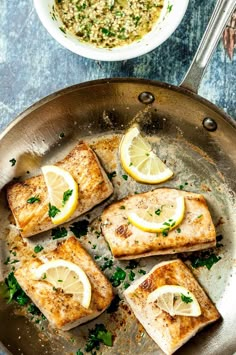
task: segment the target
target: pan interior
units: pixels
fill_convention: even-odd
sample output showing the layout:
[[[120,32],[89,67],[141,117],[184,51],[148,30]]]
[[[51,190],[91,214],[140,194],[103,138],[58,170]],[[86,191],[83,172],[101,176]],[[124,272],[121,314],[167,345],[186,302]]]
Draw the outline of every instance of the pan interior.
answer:
[[[110,203],[132,193],[146,191],[158,187],[183,188],[188,191],[202,193],[206,198],[218,235],[223,235],[221,246],[212,251],[222,259],[209,270],[202,268],[192,270],[221,313],[223,320],[204,330],[177,353],[182,354],[232,354],[236,347],[236,342],[232,330],[236,320],[236,314],[234,305],[235,269],[236,212],[235,197],[236,186],[234,175],[236,161],[232,152],[236,151],[235,131],[214,106],[184,93],[180,90],[149,82],[121,82],[101,83],[75,87],[51,98],[22,115],[21,119],[1,138],[0,153],[0,170],[2,187],[14,178],[24,179],[40,173],[40,166],[53,163],[64,157],[79,140],[83,139],[94,149],[105,169],[108,173],[117,172],[112,179],[115,189],[113,196],[80,219],[89,218],[96,232],[98,225],[98,219],[104,207]],[[89,329],[94,328],[95,324],[103,323],[113,334],[115,340],[113,348],[101,347],[102,354],[144,354],[161,354],[160,350],[138,323],[125,302],[121,301],[118,310],[112,313],[105,313],[93,321],[67,332],[59,332],[52,329],[46,321],[33,316],[25,308],[10,304],[0,298],[0,340],[13,354],[56,354],[67,353],[74,353],[85,344]],[[120,139],[125,131],[134,121],[139,123],[143,133],[151,143],[161,159],[174,171],[174,178],[157,186],[139,184],[129,177],[126,181],[121,175],[126,175],[120,164],[118,151]],[[23,241],[14,227],[9,227],[9,212],[5,198],[5,188],[1,194],[0,214],[1,218],[1,274],[2,280],[13,265],[4,265],[10,250],[16,244],[19,248],[18,259],[29,257],[35,245],[40,244],[47,250],[54,249],[57,241],[51,239],[50,231]],[[94,231],[79,240],[93,256],[98,256],[97,263],[103,266],[105,258],[111,259],[111,254],[102,236],[98,238]],[[177,256],[163,256],[140,259],[138,269],[134,270],[136,278],[140,277],[139,269],[148,270],[159,261],[168,260]],[[205,117],[212,117],[217,123],[218,128],[214,133],[204,129],[202,122]],[[138,98],[141,92],[151,92],[156,100],[151,105],[144,105]],[[105,270],[105,274],[110,278],[117,265],[124,269],[130,263],[126,261],[114,261],[112,268]],[[189,254],[179,255],[190,267]],[[124,285],[114,290],[122,297]],[[16,165],[12,167],[9,162],[12,158],[16,159]]]

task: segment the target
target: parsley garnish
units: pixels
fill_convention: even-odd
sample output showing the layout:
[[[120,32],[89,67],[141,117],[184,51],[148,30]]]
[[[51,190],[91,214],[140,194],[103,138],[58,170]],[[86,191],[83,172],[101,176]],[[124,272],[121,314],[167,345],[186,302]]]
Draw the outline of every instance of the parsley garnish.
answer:
[[[85,347],[85,351],[88,352],[92,352],[93,349],[99,350],[101,341],[104,345],[111,346],[113,345],[112,339],[112,335],[111,332],[107,331],[107,330],[103,324],[96,324],[94,329],[90,329],[89,332],[88,340]]]
[[[177,228],[177,232],[180,233],[181,233],[181,229],[179,228]]]
[[[140,264],[138,262],[134,260],[130,260],[129,263],[125,268],[125,269],[129,269],[134,270],[132,269],[138,268],[136,267]]]
[[[200,255],[202,256],[196,256],[198,257],[193,256],[190,258],[192,267],[195,268],[206,266],[209,271],[213,265],[218,262],[221,258],[220,256],[217,256],[213,253],[209,254],[209,252],[204,252]]]
[[[73,191],[72,189],[70,190],[65,191],[63,195],[62,206],[65,206],[66,203],[71,195],[72,195]]]
[[[13,272],[11,272],[5,280],[5,283],[7,287],[8,291],[8,303],[9,303],[14,299],[17,303],[21,305],[25,305],[29,300],[28,296],[25,293],[21,288],[16,279]]]
[[[66,34],[66,30],[62,27],[59,27],[59,28],[62,32]]]
[[[53,229],[52,228],[51,236],[53,236],[53,240],[65,237],[67,236],[67,231],[65,227],[57,227]]]
[[[128,180],[128,176],[124,174],[123,176],[122,174],[122,178],[127,181]]]
[[[126,289],[131,285],[127,282],[125,282],[123,286],[124,288],[125,289]]]
[[[30,304],[27,309],[29,313],[30,313],[34,315],[40,315],[41,313],[39,309],[34,305],[36,304]]]
[[[204,215],[200,214],[202,215],[197,216],[197,218],[200,218]]]
[[[191,297],[185,296],[185,295],[181,293],[181,299],[183,302],[188,304],[189,303],[193,302],[193,299]]]
[[[126,272],[122,269],[119,267],[117,267],[115,272],[112,276],[110,280],[111,280],[113,286],[116,287],[120,285],[123,280],[124,282],[124,280],[126,276]]]
[[[121,205],[119,209],[125,210],[123,209],[127,208],[123,205],[122,206]]]
[[[16,162],[16,159],[14,158],[10,159],[9,161],[11,164],[11,166],[15,166]]]
[[[135,277],[135,273],[131,270],[129,273],[129,279],[130,281],[134,281]]]
[[[70,229],[72,232],[76,237],[77,238],[79,238],[86,235],[88,231],[88,227],[89,223],[88,220],[80,220],[82,221],[74,222],[70,227]]]
[[[145,275],[146,273],[146,271],[142,269],[141,269],[137,272],[140,274]]]
[[[84,355],[84,354],[79,348],[76,353],[76,355]]]
[[[111,259],[107,260],[106,260],[104,264],[101,266],[101,270],[103,271],[107,269],[111,269],[111,268],[113,265],[113,260]]]
[[[34,196],[30,198],[27,200],[27,203],[32,204],[36,202],[40,202],[40,198],[38,196]]]
[[[107,173],[107,175],[110,181],[111,181],[113,177],[116,177],[117,173],[116,175],[116,171],[114,171],[110,173]]]
[[[53,218],[61,211],[55,206],[51,205],[51,203],[49,203],[49,208],[48,213],[49,217]]]
[[[156,215],[160,216],[161,212],[161,209],[157,209],[155,212]]]
[[[41,252],[44,248],[44,247],[40,245],[36,245],[34,248],[34,252],[37,253]]]

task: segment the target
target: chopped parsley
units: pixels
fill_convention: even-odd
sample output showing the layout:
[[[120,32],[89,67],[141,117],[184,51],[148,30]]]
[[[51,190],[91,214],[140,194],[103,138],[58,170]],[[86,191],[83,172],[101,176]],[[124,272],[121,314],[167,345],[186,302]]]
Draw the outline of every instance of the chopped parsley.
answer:
[[[126,289],[131,285],[127,282],[125,282],[123,286],[124,288],[125,289]]]
[[[67,236],[67,231],[65,227],[57,227],[53,229],[52,230],[51,235],[53,238],[53,240],[65,237]]]
[[[103,271],[107,269],[111,269],[113,265],[113,260],[111,259],[107,259],[109,260],[106,260],[104,264],[101,266],[101,270]]]
[[[68,201],[70,196],[72,195],[73,191],[74,190],[70,189],[66,191],[65,191],[63,195],[62,206],[65,206],[66,202]]]
[[[168,2],[167,11],[170,12],[171,12],[173,7],[173,4],[169,4]]]
[[[125,268],[126,269],[131,269],[132,270],[138,267],[139,263],[135,260],[130,260],[129,263]]]
[[[36,202],[40,202],[40,198],[38,196],[34,196],[32,197],[28,199],[27,198],[27,203],[32,204]]]
[[[190,260],[191,262],[192,267],[195,268],[206,266],[208,270],[210,270],[214,264],[218,262],[221,258],[220,256],[216,256],[214,253],[210,253],[207,251],[200,254],[202,255],[199,256],[191,256]]]
[[[124,174],[123,176],[122,174],[122,178],[127,181],[128,180],[128,176]]]
[[[10,262],[10,257],[8,256],[4,263],[4,265],[8,265]]]
[[[11,166],[15,166],[16,162],[16,159],[14,158],[10,159],[9,161],[11,164]]]
[[[62,32],[66,34],[66,30],[62,27],[59,27],[59,28]]]
[[[177,228],[177,232],[180,233],[181,233],[181,229],[179,228]]]
[[[129,273],[129,279],[130,281],[134,281],[135,277],[135,273],[131,270]]]
[[[161,212],[161,209],[157,209],[155,212],[156,215],[160,216]]]
[[[93,349],[99,350],[100,348],[100,343],[102,342],[104,345],[111,346],[113,345],[112,336],[111,332],[107,331],[107,330],[103,324],[96,324],[94,329],[90,329],[89,332],[89,334],[87,342],[85,346],[85,351],[88,352],[92,352]]]
[[[183,302],[188,304],[189,303],[193,302],[193,299],[191,297],[185,296],[185,295],[181,293],[181,299]]]
[[[117,174],[116,171],[114,171],[110,173],[107,173],[107,175],[110,181],[112,180],[112,178],[116,177]]]
[[[49,208],[48,213],[49,217],[53,218],[61,211],[55,206],[51,205],[51,203],[49,203]]]
[[[123,205],[122,206],[121,205],[119,209],[125,210],[123,209],[127,208]]]
[[[84,354],[79,348],[76,352],[76,355],[84,355]]]
[[[202,217],[203,217],[202,213],[201,215],[197,216],[198,219]]]
[[[81,220],[81,221],[75,222],[70,226],[70,229],[72,233],[77,237],[75,238],[79,238],[86,235],[88,231],[89,220]]]
[[[145,275],[146,273],[146,271],[142,269],[141,269],[137,272],[140,274]]]
[[[40,310],[36,307],[36,305],[32,303],[32,304],[29,305],[27,309],[27,311],[31,314],[35,315],[39,315],[41,314]]]
[[[36,245],[34,248],[34,252],[37,253],[41,252],[44,248],[44,247],[40,245]]]
[[[64,132],[62,132],[59,134],[59,138],[64,138],[65,136]]]
[[[110,280],[111,281],[113,286],[116,287],[118,287],[120,285],[122,281],[124,281],[126,276],[126,272],[122,269],[119,267],[117,267],[115,272],[112,276]]]
[[[8,303],[9,303],[13,300],[15,300],[18,304],[23,305],[27,304],[29,300],[28,296],[25,293],[21,288],[16,279],[13,272],[11,272],[5,280],[5,283],[7,287],[8,293]]]

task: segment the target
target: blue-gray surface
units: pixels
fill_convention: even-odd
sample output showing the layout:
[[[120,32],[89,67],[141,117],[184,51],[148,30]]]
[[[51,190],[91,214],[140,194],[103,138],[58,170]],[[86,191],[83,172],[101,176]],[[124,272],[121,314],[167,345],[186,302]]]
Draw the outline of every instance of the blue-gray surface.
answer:
[[[179,84],[189,66],[210,17],[216,1],[212,0],[191,0],[186,14],[181,24],[172,36],[163,44],[151,53],[135,59],[121,62],[101,62],[89,60],[72,53],[59,45],[47,32],[40,22],[34,9],[32,0],[0,0],[0,14],[1,18],[0,25],[0,76],[1,80],[0,91],[0,131],[21,112],[41,98],[62,88],[78,83],[90,80],[107,77],[136,77],[154,79],[174,84]],[[236,119],[235,91],[236,87],[236,57],[232,62],[227,58],[221,41],[206,72],[200,88],[200,94],[225,110],[229,114]]]

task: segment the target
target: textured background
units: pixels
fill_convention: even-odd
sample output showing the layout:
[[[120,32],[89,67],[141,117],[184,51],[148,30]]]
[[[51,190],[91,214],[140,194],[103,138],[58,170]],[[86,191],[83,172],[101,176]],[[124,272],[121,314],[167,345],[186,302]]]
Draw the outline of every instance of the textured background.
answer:
[[[21,112],[41,98],[51,93],[68,86],[89,80],[107,77],[136,77],[154,79],[178,85],[183,77],[189,66],[214,8],[215,0],[191,0],[186,14],[183,21],[176,31],[167,41],[154,51],[136,59],[120,62],[99,62],[83,58],[61,47],[47,32],[41,24],[34,9],[32,0],[0,0],[0,77],[1,81],[0,90],[0,131]],[[225,110],[229,114],[236,119],[235,91],[236,87],[236,55],[232,62],[227,58],[221,41],[206,72],[200,88],[200,94]]]

